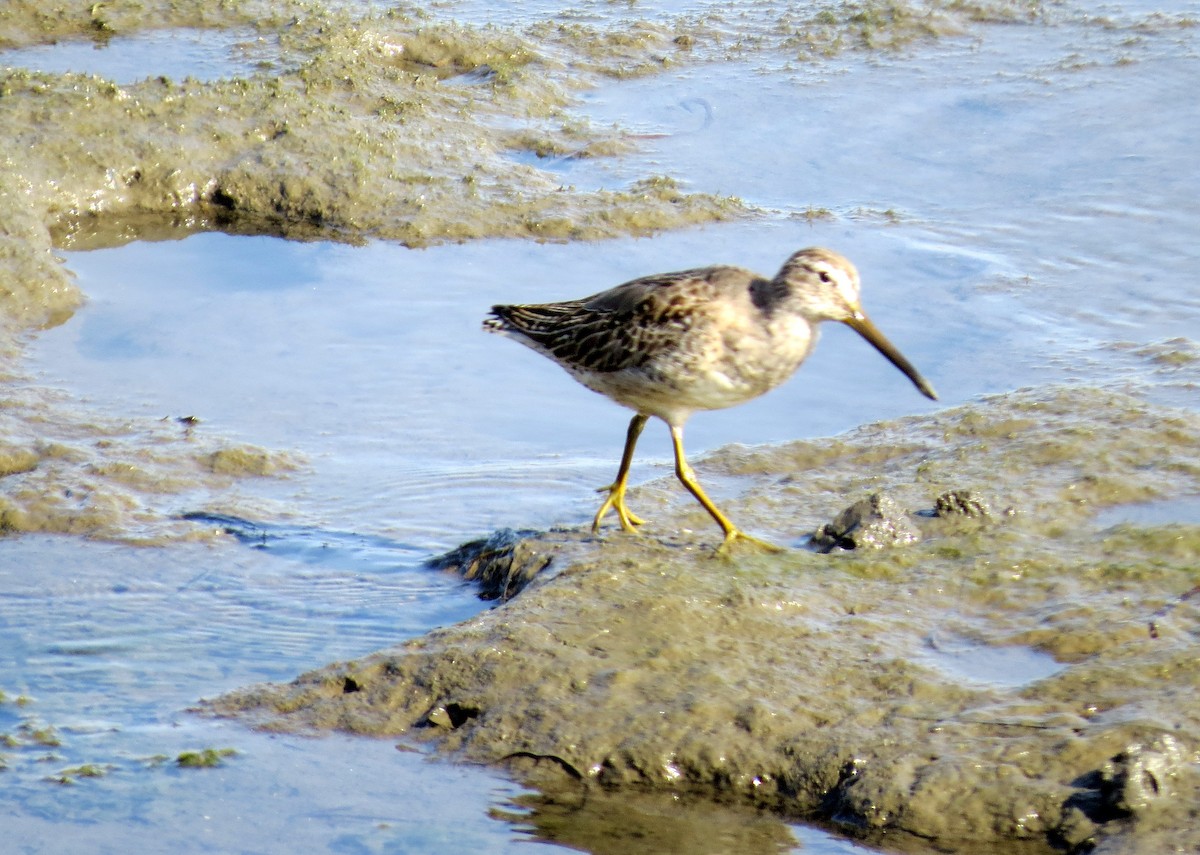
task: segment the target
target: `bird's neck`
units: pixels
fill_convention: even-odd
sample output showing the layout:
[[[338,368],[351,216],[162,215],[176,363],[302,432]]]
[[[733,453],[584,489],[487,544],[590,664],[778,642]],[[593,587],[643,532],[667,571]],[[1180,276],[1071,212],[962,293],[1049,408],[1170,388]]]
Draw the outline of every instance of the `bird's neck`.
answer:
[[[791,289],[785,280],[777,277],[773,279],[758,278],[751,283],[749,291],[752,302],[762,312],[769,317],[782,302],[789,296]]]

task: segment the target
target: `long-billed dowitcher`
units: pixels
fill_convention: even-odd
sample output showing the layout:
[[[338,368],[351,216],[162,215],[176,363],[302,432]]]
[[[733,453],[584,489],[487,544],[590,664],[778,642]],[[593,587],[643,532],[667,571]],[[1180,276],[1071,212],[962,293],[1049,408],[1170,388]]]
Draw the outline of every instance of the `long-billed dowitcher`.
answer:
[[[924,396],[937,399],[932,387],[869,319],[861,308],[859,274],[852,263],[834,251],[811,247],[794,253],[772,279],[733,266],[715,266],[635,279],[590,297],[549,304],[493,306],[483,329],[510,336],[555,361],[583,385],[634,411],[615,482],[598,490],[608,494],[592,521],[595,532],[610,509],[615,511],[624,530],[632,531],[643,522],[626,507],[625,494],[636,442],[650,416],[660,417],[670,428],[677,478],[724,530],[723,550],[739,539],[767,545],[741,532],[704,493],[684,455],[682,431],[692,412],[730,407],[761,395],[788,379],[814,348],[821,320],[841,321],[854,329],[911,379]]]

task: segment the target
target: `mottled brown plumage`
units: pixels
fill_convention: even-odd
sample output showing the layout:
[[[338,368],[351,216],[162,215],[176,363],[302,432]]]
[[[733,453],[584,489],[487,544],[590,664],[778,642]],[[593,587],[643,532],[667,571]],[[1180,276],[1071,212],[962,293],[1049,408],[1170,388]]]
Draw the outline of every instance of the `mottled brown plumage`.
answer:
[[[793,253],[775,277],[769,279],[738,267],[717,266],[639,278],[587,298],[547,304],[494,306],[483,328],[510,336],[554,360],[582,384],[635,411],[616,482],[600,490],[609,494],[593,521],[596,529],[609,509],[614,509],[626,531],[642,522],[625,508],[624,492],[636,441],[649,416],[659,416],[671,429],[678,478],[723,528],[726,546],[739,539],[753,540],[738,530],[711,502],[697,483],[682,451],[682,426],[693,411],[730,407],[760,395],[786,380],[806,358],[817,340],[817,323],[833,319],[853,327],[910,378],[927,397],[936,398],[934,390],[874,326],[860,308],[858,272],[848,260],[828,250],[813,248]]]
[[[688,309],[699,299],[711,296],[712,288],[706,288],[718,274],[731,268],[707,268],[637,279],[589,298],[549,304],[493,306],[492,313],[503,323],[497,331],[517,333],[570,371],[606,373],[643,366],[657,355],[677,347],[681,338],[690,331],[693,313]]]

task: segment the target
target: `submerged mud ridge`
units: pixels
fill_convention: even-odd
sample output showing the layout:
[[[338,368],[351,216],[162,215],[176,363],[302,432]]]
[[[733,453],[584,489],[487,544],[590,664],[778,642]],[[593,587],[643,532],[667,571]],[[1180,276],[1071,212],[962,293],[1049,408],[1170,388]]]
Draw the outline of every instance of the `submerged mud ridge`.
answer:
[[[7,379],[13,384],[0,399],[0,536],[22,532],[70,534],[133,543],[150,543],[215,538],[219,532],[183,518],[181,514],[210,506],[213,494],[229,493],[235,484],[245,479],[286,477],[304,466],[298,456],[210,437],[194,418],[184,417],[137,423],[96,417],[60,395]],[[225,495],[220,510],[237,510],[237,497]]]
[[[894,847],[914,839],[933,840],[942,852],[1037,850],[1161,851],[1200,844],[1200,711],[1190,702],[1199,688],[1200,597],[1191,596],[1199,581],[1200,527],[1182,524],[1097,526],[1092,517],[1101,509],[1200,493],[1200,417],[1097,390],[1054,390],[1013,394],[938,414],[869,426],[837,439],[719,452],[702,465],[702,476],[736,478],[741,492],[719,500],[746,528],[795,545],[854,500],[883,490],[903,509],[920,537],[826,554],[798,547],[779,557],[747,550],[727,561],[711,557],[717,534],[701,511],[667,479],[637,489],[630,505],[651,520],[643,537],[557,532],[496,540],[487,546],[508,581],[529,575],[525,590],[491,611],[393,649],[305,674],[290,684],[249,687],[208,703],[211,713],[249,717],[263,728],[292,731],[333,730],[430,742],[464,760],[507,766],[567,804],[585,801],[587,792],[657,792],[749,803],[791,818],[825,819]],[[1003,682],[984,672],[964,675],[940,666],[937,651],[956,644],[1053,658],[1054,668]],[[481,569],[465,552],[450,562]]]

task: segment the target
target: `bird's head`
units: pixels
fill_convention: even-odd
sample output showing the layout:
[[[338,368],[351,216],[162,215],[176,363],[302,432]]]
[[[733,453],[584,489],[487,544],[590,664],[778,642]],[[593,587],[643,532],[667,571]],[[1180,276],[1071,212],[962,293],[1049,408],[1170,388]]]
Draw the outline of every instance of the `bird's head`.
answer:
[[[845,322],[861,311],[860,284],[858,271],[850,261],[837,253],[821,248],[808,248],[797,252],[787,259],[772,283],[776,292],[791,308],[813,321],[831,320]]]
[[[936,400],[937,395],[933,388],[871,321],[862,309],[858,271],[850,261],[836,252],[821,248],[809,248],[798,251],[789,257],[771,283],[771,291],[778,303],[814,322],[829,320],[845,323],[861,335],[908,377],[926,397]]]

